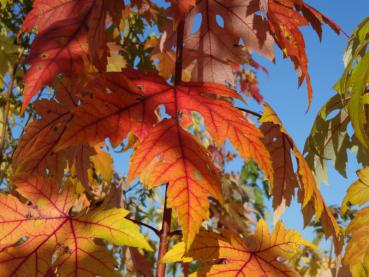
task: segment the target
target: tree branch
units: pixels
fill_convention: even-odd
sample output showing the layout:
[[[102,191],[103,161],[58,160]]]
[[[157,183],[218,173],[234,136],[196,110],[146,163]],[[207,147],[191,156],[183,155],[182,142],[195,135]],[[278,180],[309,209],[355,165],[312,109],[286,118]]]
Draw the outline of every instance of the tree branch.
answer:
[[[165,195],[164,206],[163,219],[162,228],[159,235],[160,237],[159,251],[158,255],[157,266],[156,277],[165,277],[166,265],[165,263],[161,263],[161,259],[163,258],[169,247],[169,242],[171,223],[172,211],[171,209],[167,207],[167,195],[168,185],[166,185],[166,190]]]
[[[168,183],[166,186],[164,205],[163,219],[162,228],[160,232],[160,237],[159,252],[158,256],[157,265],[156,277],[165,277],[166,264],[160,262],[163,257],[168,250],[169,245],[170,231],[171,225],[172,209],[167,207],[167,199]],[[180,84],[182,80],[182,71],[183,51],[184,29],[185,21],[183,18],[178,25],[177,33],[176,56],[176,61],[174,81],[174,85],[176,86]]]
[[[184,31],[185,19],[181,20],[178,26],[177,35],[176,56],[175,75],[175,80],[174,85],[176,86],[180,84],[182,80],[182,76],[183,56],[183,45],[184,35]]]

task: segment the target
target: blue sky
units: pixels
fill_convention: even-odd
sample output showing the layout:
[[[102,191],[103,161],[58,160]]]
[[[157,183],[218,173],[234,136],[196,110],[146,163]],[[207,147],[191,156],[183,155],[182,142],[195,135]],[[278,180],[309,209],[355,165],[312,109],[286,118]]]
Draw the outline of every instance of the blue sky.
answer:
[[[262,57],[256,57],[257,61],[268,69],[269,75],[259,72],[258,77],[261,90],[266,102],[270,103],[280,117],[286,128],[297,144],[298,148],[302,151],[306,139],[310,132],[314,120],[320,108],[334,93],[332,87],[340,77],[344,69],[342,57],[348,40],[343,34],[339,36],[324,25],[322,43],[312,28],[308,26],[303,28],[309,62],[309,71],[311,76],[314,94],[310,110],[306,114],[307,104],[307,95],[305,82],[299,89],[297,85],[297,76],[289,59],[283,59],[281,51],[276,51],[276,65]],[[341,26],[349,35],[363,19],[369,15],[369,0],[339,0],[333,1],[323,0],[305,1],[329,17]],[[356,171],[360,166],[356,163],[354,155],[349,155],[349,159],[347,172],[348,178],[344,178],[337,173],[332,166],[329,166],[329,184],[321,184],[321,191],[328,205],[334,204],[340,205],[344,197],[347,188],[356,178]],[[286,211],[282,218],[287,227],[301,231],[305,238],[312,239],[313,233],[311,228],[303,229],[303,222],[300,205],[295,202]],[[122,164],[127,164],[129,155],[115,155],[116,168],[121,172],[126,172],[127,168],[122,169]],[[249,104],[253,110],[262,112],[262,107],[251,100]],[[242,165],[241,161],[232,164],[230,170],[239,169]],[[166,5],[163,0],[158,0],[157,3]],[[326,242],[322,247],[328,249]]]

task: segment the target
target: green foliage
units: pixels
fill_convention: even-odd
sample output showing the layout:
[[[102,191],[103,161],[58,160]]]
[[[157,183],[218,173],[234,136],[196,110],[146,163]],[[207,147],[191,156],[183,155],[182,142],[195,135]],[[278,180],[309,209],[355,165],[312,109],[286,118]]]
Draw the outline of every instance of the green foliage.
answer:
[[[306,142],[305,149],[309,163],[321,179],[327,181],[327,161],[332,160],[337,170],[341,175],[346,176],[347,151],[349,149],[357,150],[357,160],[365,166],[369,163],[367,152],[369,148],[368,138],[369,128],[368,122],[369,116],[368,102],[369,66],[369,18],[366,18],[358,27],[350,38],[344,56],[345,70],[341,78],[333,88],[338,92],[321,109],[315,121],[310,135]],[[351,136],[349,131],[352,126],[355,136]]]

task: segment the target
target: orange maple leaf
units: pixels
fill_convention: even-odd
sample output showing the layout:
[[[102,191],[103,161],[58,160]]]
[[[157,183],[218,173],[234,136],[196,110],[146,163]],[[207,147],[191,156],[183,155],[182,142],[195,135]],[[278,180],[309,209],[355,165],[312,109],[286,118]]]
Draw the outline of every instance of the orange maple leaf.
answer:
[[[228,137],[244,159],[254,159],[272,181],[273,177],[273,172],[268,152],[261,141],[262,135],[258,129],[246,119],[241,111],[233,107],[231,103],[222,98],[236,98],[240,97],[235,91],[219,84],[197,83],[184,83],[175,87],[171,86],[162,78],[155,74],[145,74],[132,70],[126,70],[122,73],[109,73],[98,76],[88,90],[91,94],[86,99],[83,105],[75,110],[75,116],[60,141],[57,150],[78,143],[97,143],[109,137],[114,145],[120,144],[130,130],[136,133],[142,141],[132,159],[130,174],[130,182],[137,176],[141,176],[141,181],[150,187],[169,182],[169,206],[177,208],[187,244],[191,243],[195,234],[199,228],[202,220],[208,217],[208,204],[206,200],[209,195],[220,200],[219,178],[205,150],[197,151],[199,147],[198,143],[193,143],[181,126],[182,120],[182,115],[191,112],[199,112],[204,118],[206,127],[218,145],[222,145]],[[171,170],[169,175],[163,173],[163,166],[160,162],[161,152],[176,146],[176,154],[169,154],[179,157],[177,161],[170,160],[176,170]],[[160,105],[165,105],[167,113],[176,119],[163,122],[151,128],[157,120],[154,116],[154,110]],[[174,197],[175,192],[185,188],[192,197],[180,198]],[[191,182],[176,182],[182,178],[186,179],[195,172],[202,181],[191,178]],[[177,168],[184,160],[187,165],[191,161],[196,163],[197,167],[189,169],[185,166]],[[186,157],[182,152],[181,136],[186,138]],[[145,150],[148,143],[153,149],[154,155],[149,155]],[[214,175],[212,178],[208,177],[210,173],[203,168],[205,164]],[[196,169],[199,165],[197,160],[204,162],[201,169]],[[198,194],[201,201],[190,199]],[[156,145],[155,138],[162,140],[161,144]],[[144,163],[137,164],[137,159],[144,159]],[[179,209],[180,205],[186,205],[186,208]],[[202,156],[200,160],[197,155]]]
[[[33,5],[33,9],[30,11],[22,25],[20,32],[29,31],[36,29],[38,33],[31,46],[30,53],[25,62],[31,65],[24,78],[25,85],[23,105],[22,109],[23,111],[37,92],[45,86],[50,84],[58,74],[63,73],[70,76],[75,74],[79,74],[84,71],[84,63],[88,55],[90,59],[90,62],[100,68],[104,68],[106,64],[106,44],[107,40],[106,33],[106,20],[108,13],[112,16],[115,24],[119,24],[123,7],[123,2],[112,0],[100,1],[84,0],[80,1],[74,0],[48,1],[42,0],[36,0]],[[98,53],[105,46],[104,57]]]
[[[108,137],[114,147],[120,144],[127,135],[129,131],[133,131],[137,135],[144,134],[146,129],[152,126],[156,121],[156,117],[154,111],[157,106],[151,106],[147,105],[145,96],[123,73],[109,72],[110,73],[97,74],[95,79],[92,80],[83,91],[85,95],[82,105],[73,111],[74,117],[70,123],[65,133],[59,142],[58,149],[64,149],[65,147],[83,142],[91,144],[96,144],[103,141]]]
[[[17,188],[17,192],[30,201],[29,205],[24,204],[17,198],[11,195],[0,194],[0,205],[2,212],[0,218],[0,266],[2,276],[43,276],[52,269],[56,269],[60,275],[67,276],[71,275],[78,276],[115,276],[114,270],[115,260],[107,249],[94,243],[95,238],[104,239],[113,244],[140,247],[151,250],[150,246],[139,232],[139,227],[124,218],[129,212],[125,210],[116,208],[108,210],[95,210],[85,215],[71,216],[71,209],[77,198],[70,182],[66,183],[61,193],[57,185],[53,180],[37,176],[30,176],[26,178],[17,178],[14,182]]]
[[[162,78],[154,74],[145,74],[131,70],[126,70],[121,73],[108,73],[100,76],[92,83],[90,91],[92,93],[81,107],[75,110],[75,116],[59,144],[58,149],[62,149],[67,146],[84,142],[95,144],[109,137],[113,145],[120,144],[131,129],[141,138],[148,133],[147,128],[153,125],[157,120],[154,116],[154,110],[160,105],[165,105],[167,113],[174,117],[181,116],[181,114],[192,112],[199,112],[204,118],[206,128],[218,145],[222,145],[227,137],[245,160],[254,159],[272,182],[273,176],[269,153],[265,148],[261,140],[262,134],[255,126],[246,119],[243,113],[232,105],[226,98],[240,98],[239,94],[223,85],[211,83],[183,83],[176,87],[171,86]],[[131,83],[135,84],[139,89],[132,87]],[[87,112],[94,109],[93,113]]]
[[[298,27],[307,26],[309,22],[320,37],[322,36],[322,24],[327,23],[338,35],[341,31],[340,27],[327,17],[305,3],[301,0],[296,1],[286,0],[269,0],[267,14],[270,32],[273,36],[277,44],[282,51],[285,57],[289,57],[293,63],[296,71],[298,74],[299,86],[306,80],[308,95],[308,109],[310,106],[313,94],[310,76],[308,72],[308,61],[305,46],[304,37]],[[301,10],[303,15],[298,12]]]
[[[203,220],[209,218],[209,206],[208,197],[211,196],[218,200],[222,199],[220,184],[220,177],[218,172],[207,153],[206,149],[198,142],[196,138],[183,129],[172,119],[168,119],[161,122],[150,130],[150,136],[148,136],[138,145],[137,149],[131,158],[128,183],[131,183],[135,177],[140,176],[140,181],[150,188],[169,182],[168,191],[168,206],[176,209],[180,223],[183,228],[183,235],[186,245],[190,245],[199,229]]]
[[[87,25],[76,20],[66,20],[64,21],[58,21],[39,34],[33,42],[30,52],[25,62],[31,65],[24,78],[25,83],[23,104],[22,109],[23,111],[29,103],[34,95],[45,86],[53,82],[55,78],[60,72],[68,75],[77,74],[83,71],[84,66],[82,57],[88,53],[87,34]]]
[[[72,80],[64,78],[56,87],[56,96],[54,100],[42,100],[35,102],[34,106],[41,118],[32,122],[26,127],[25,132],[18,143],[13,159],[13,171],[15,175],[34,174],[46,174],[46,171],[58,181],[62,178],[67,164],[71,167],[75,165],[77,173],[77,177],[87,186],[87,170],[89,166],[89,157],[95,153],[94,149],[84,143],[79,144],[55,153],[54,148],[59,141],[73,117],[72,110],[77,107],[78,99],[76,96],[82,86],[77,80]]]

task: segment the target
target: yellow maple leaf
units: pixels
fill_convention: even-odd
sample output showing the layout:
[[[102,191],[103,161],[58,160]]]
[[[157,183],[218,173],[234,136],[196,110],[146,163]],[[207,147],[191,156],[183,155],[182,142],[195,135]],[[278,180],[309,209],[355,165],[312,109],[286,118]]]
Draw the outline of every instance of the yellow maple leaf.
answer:
[[[268,277],[291,276],[300,276],[294,270],[285,264],[285,261],[292,257],[296,254],[303,245],[314,248],[315,246],[301,237],[298,231],[291,230],[287,230],[282,222],[278,223],[273,231],[269,232],[268,227],[265,221],[261,219],[257,224],[255,233],[243,239],[239,236],[233,233],[225,232],[221,235],[204,231],[199,233],[189,251],[186,254],[183,241],[176,245],[164,256],[162,262],[189,261],[192,259],[198,260],[205,265],[199,271],[191,276],[238,276],[238,274],[245,276],[263,276]]]
[[[348,204],[353,205],[362,205],[368,201],[369,201],[369,167],[367,167],[360,170],[358,170],[357,174],[359,178],[357,181],[352,184],[348,190],[346,195],[342,203],[341,209],[341,213],[344,214],[346,213],[348,206]]]

